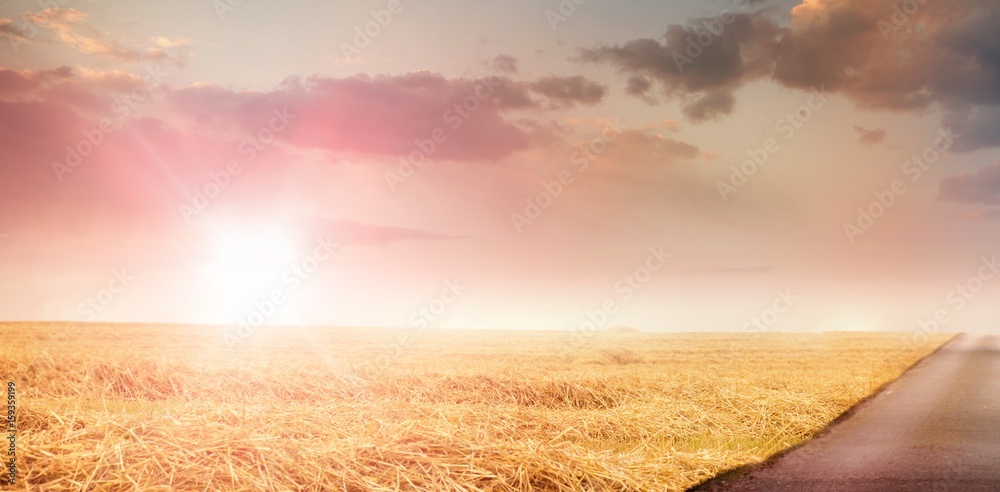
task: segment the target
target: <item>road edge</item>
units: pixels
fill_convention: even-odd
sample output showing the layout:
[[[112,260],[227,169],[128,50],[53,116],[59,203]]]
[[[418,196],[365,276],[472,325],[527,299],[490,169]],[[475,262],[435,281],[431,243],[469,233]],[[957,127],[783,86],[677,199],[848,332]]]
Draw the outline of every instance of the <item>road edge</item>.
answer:
[[[772,466],[786,455],[797,450],[802,447],[825,435],[842,422],[852,416],[870,403],[870,401],[890,388],[898,381],[936,354],[968,334],[960,331],[938,347],[909,366],[896,378],[883,384],[870,394],[829,422],[812,437],[800,443],[772,455],[763,461],[739,466],[725,470],[685,490],[685,492],[716,492],[718,487],[724,487],[732,482],[736,482],[757,471]]]

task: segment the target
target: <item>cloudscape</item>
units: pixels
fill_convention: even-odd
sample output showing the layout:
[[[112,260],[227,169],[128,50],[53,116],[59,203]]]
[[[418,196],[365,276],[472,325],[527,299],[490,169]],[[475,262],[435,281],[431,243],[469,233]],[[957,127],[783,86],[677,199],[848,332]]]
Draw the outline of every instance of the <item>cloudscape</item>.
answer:
[[[19,0],[0,5],[0,315],[1,319],[236,324],[251,318],[262,324],[571,330],[585,323],[632,326],[645,331],[674,331],[985,330],[996,316],[1000,201],[1000,14],[992,0],[869,0],[605,2],[596,0],[465,2],[442,0],[290,3],[189,0],[162,2]]]

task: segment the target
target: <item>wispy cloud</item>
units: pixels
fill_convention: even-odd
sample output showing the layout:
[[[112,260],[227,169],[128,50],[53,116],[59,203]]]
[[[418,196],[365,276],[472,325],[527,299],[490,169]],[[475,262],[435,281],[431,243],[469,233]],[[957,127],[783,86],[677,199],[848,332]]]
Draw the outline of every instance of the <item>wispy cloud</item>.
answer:
[[[81,53],[95,55],[120,62],[133,63],[143,61],[170,62],[178,66],[183,66],[194,56],[186,51],[171,53],[163,48],[186,48],[191,44],[190,40],[173,40],[161,37],[152,38],[154,46],[142,48],[125,46],[116,41],[107,39],[107,35],[101,32],[88,23],[89,14],[70,8],[48,8],[40,12],[24,14],[25,19],[40,27],[50,30],[56,35],[56,41]]]

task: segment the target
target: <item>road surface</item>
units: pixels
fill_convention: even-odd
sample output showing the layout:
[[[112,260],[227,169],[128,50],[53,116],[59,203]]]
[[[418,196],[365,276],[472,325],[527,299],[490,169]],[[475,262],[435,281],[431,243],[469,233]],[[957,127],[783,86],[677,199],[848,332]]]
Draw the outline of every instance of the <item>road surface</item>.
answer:
[[[967,334],[960,336],[915,366],[896,381],[817,438],[757,469],[740,474],[730,480],[710,482],[691,490],[714,491],[947,491],[952,492],[1000,491],[1000,336]]]

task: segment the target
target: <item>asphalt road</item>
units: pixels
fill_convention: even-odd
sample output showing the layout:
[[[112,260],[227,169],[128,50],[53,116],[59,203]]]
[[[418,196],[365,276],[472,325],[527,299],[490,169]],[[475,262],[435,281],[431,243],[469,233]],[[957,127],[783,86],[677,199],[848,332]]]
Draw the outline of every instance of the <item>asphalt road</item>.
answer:
[[[861,405],[849,416],[835,424],[819,437],[759,468],[739,474],[731,480],[711,482],[694,489],[700,491],[950,491],[958,492],[1000,491],[1000,336],[967,334],[960,336],[913,368],[874,397]]]

